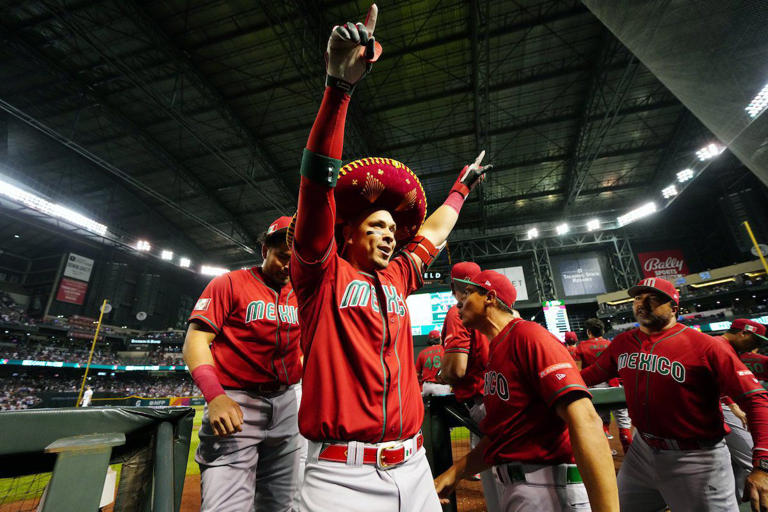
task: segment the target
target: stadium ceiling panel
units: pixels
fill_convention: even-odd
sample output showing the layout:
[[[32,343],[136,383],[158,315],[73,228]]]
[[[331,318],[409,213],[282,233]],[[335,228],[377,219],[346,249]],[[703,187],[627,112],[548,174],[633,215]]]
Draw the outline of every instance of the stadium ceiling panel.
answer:
[[[294,213],[298,187],[298,163],[322,93],[324,43],[333,24],[365,15],[366,1],[294,0],[255,3],[230,0],[111,0],[69,1],[29,0],[2,3],[0,14],[4,45],[0,51],[0,96],[5,137],[7,173],[53,200],[76,205],[103,223],[162,246],[173,241],[224,264],[246,260],[258,234],[275,216]],[[484,148],[495,167],[478,196],[472,198],[458,226],[462,233],[478,225],[495,233],[520,231],[532,223],[548,223],[600,213],[609,217],[626,205],[628,198],[654,195],[680,161],[707,133],[676,99],[578,0],[400,0],[382,3],[377,35],[384,48],[383,58],[355,93],[348,123],[345,157],[386,156],[404,161],[420,176],[433,209],[442,201],[458,170]]]

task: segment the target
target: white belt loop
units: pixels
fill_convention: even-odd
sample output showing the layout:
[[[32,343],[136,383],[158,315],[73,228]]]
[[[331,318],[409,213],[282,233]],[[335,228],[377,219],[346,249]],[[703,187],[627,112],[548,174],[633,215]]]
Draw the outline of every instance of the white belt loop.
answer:
[[[307,463],[315,463],[318,461],[318,457],[323,447],[323,443],[314,441],[308,440],[308,444]]]
[[[347,465],[358,466],[363,466],[365,444],[357,441],[350,441],[347,445]]]
[[[503,465],[498,465],[493,467],[493,471],[496,478],[501,484],[506,485],[510,484],[508,469],[506,464],[501,464]]]

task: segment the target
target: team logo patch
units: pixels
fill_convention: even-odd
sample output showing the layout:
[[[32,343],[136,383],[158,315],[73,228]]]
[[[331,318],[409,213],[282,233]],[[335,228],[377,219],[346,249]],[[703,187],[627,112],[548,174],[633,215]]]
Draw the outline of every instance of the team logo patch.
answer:
[[[561,373],[559,373],[555,375],[558,380],[561,380],[566,377],[566,375]]]
[[[557,363],[546,368],[538,374],[540,378],[542,378],[558,370],[565,369],[573,367],[571,363]]]
[[[745,331],[756,332],[756,328],[754,326],[750,325],[745,325],[744,328]]]
[[[199,311],[197,310],[201,310],[204,311],[208,309],[211,299],[209,298],[205,298],[203,299],[199,299],[195,305],[194,310]]]
[[[752,372],[748,370],[741,370],[737,372],[738,376],[752,375]]]

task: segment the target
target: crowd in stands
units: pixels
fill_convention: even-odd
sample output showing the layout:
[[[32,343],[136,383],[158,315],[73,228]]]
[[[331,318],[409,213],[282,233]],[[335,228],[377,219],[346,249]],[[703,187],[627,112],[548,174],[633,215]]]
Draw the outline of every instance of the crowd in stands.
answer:
[[[20,360],[56,361],[87,364],[91,344],[87,340],[77,339],[73,340],[65,337],[49,337],[45,338],[20,336],[16,334],[1,334],[0,339],[0,358]],[[176,346],[171,347],[159,346],[148,348],[143,351],[125,352],[121,356],[115,346],[99,341],[95,349],[92,360],[92,364],[121,365],[179,365],[184,363],[180,357],[180,347]]]
[[[144,398],[157,398],[173,396],[200,396],[200,392],[188,374],[183,373],[159,377],[145,375],[117,376],[89,376],[88,383],[94,391],[96,399],[103,393],[109,393],[118,397],[136,396]],[[78,393],[81,383],[80,378],[57,376],[47,376],[19,374],[0,377],[0,410],[11,410],[33,408],[41,402],[40,394],[46,392],[65,392]],[[93,403],[98,406],[98,399]]]

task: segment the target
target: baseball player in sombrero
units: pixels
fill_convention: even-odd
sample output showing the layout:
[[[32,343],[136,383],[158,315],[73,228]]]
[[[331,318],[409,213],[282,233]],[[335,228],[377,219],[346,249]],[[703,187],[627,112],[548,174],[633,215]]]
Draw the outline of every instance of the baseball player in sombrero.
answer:
[[[334,28],[328,42],[326,90],[302,157],[300,191],[295,226],[288,234],[292,244],[291,277],[297,297],[305,358],[304,393],[299,415],[300,432],[310,441],[301,497],[301,511],[441,511],[419,432],[423,418],[423,405],[414,362],[410,320],[405,298],[422,286],[422,271],[431,263],[455,224],[465,198],[480,181],[488,167],[481,166],[482,154],[470,165],[463,168],[443,205],[426,219],[426,199],[418,178],[405,164],[389,158],[370,157],[341,166],[345,119],[351,93],[382,52],[373,37],[378,10],[373,4],[364,23],[348,23]]]

